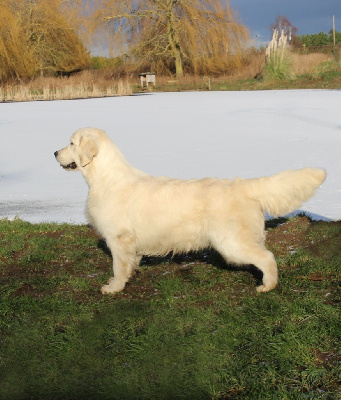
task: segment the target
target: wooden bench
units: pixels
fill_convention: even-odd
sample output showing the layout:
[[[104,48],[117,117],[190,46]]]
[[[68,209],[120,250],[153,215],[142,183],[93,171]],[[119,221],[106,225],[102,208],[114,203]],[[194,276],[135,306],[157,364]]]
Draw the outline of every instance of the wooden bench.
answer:
[[[144,87],[144,83],[146,83],[146,86],[147,88],[149,83],[153,83],[155,87],[156,79],[156,73],[152,72],[146,72],[144,73],[140,73],[139,75],[141,83],[141,87],[143,88]]]

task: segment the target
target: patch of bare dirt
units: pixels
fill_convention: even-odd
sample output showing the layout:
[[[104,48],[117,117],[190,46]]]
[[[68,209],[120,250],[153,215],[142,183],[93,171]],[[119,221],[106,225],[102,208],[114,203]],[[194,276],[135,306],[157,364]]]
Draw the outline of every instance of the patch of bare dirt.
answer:
[[[316,364],[321,365],[325,368],[328,369],[332,369],[341,365],[341,354],[338,352],[325,352],[317,350],[315,351],[316,363]]]
[[[28,283],[24,283],[13,292],[11,294],[12,297],[18,297],[25,296],[37,298],[42,296],[42,292],[37,289],[32,285]]]
[[[311,222],[308,217],[300,217],[283,223],[278,226],[272,230],[268,230],[266,236],[266,244],[269,248],[269,249],[275,253],[275,256],[281,256],[288,253],[293,251],[297,248],[306,244],[306,233],[310,226]]]

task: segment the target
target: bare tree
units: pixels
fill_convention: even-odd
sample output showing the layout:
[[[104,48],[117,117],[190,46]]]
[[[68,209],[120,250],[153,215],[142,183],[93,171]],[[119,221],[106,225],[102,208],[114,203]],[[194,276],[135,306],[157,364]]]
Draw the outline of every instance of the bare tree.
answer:
[[[219,0],[98,0],[96,10],[92,16],[96,26],[111,28],[115,41],[116,48],[121,52],[125,52],[136,61],[144,62],[148,61],[153,64],[161,63],[169,69],[174,68],[177,77],[182,77],[185,66],[195,72],[225,68],[231,61],[235,64],[248,37],[248,30],[242,25],[237,23],[227,1],[224,4]]]
[[[296,36],[298,30],[290,21],[286,16],[277,16],[275,23],[271,24],[270,27],[271,31],[273,31],[277,29],[281,35],[282,31],[284,32],[284,35],[288,37],[289,43],[291,42],[293,37]]]

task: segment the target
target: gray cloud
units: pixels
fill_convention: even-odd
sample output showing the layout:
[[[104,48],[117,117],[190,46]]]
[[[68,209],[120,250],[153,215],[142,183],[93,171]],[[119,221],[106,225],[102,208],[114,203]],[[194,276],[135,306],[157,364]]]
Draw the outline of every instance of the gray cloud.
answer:
[[[335,15],[336,27],[336,31],[341,31],[341,0],[288,0],[284,1],[274,0],[230,0],[230,4],[238,13],[242,23],[248,27],[252,36],[259,35],[263,41],[271,38],[270,26],[275,20],[278,15],[284,15],[290,20],[292,24],[298,28],[298,34],[310,34],[322,32],[328,33],[332,28],[332,16]]]

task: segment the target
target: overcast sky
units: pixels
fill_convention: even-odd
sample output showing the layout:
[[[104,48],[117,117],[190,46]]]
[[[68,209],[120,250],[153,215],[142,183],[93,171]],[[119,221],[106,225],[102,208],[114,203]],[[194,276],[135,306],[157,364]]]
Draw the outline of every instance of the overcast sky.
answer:
[[[248,27],[253,38],[257,35],[259,36],[259,41],[267,41],[271,39],[270,25],[275,22],[277,15],[285,15],[298,30],[297,35],[312,34],[322,32],[328,33],[332,28],[332,17],[335,15],[336,30],[341,32],[341,0],[229,0],[230,6],[235,9],[238,13],[242,23]]]

